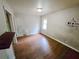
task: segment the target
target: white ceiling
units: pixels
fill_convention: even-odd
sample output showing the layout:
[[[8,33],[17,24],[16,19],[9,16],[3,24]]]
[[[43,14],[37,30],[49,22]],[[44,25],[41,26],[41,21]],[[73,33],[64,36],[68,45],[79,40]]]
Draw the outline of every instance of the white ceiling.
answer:
[[[42,15],[47,14],[51,12],[54,12],[62,9],[71,7],[79,4],[79,0],[7,0],[7,1],[13,10],[14,10],[15,14],[18,14],[16,13],[21,14],[25,14],[38,15]],[[38,8],[41,7],[43,8],[43,12],[42,13],[38,13],[37,11],[37,7]]]

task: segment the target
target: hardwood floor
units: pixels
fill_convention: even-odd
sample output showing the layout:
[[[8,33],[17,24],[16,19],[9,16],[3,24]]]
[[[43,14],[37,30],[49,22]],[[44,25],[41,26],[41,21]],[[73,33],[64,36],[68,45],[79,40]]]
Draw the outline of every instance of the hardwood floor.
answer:
[[[19,37],[18,39],[18,43],[14,44],[14,48],[16,59],[74,59],[72,58],[76,59],[79,59],[79,53],[78,53],[75,51],[59,43],[52,39],[50,39],[50,38],[40,34],[37,34],[32,36],[26,37],[27,36],[23,37]]]

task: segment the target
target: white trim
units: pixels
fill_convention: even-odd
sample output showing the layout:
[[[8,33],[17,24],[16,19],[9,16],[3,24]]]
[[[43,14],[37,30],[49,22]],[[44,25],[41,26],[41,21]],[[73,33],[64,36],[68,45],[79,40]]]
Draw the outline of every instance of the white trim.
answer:
[[[49,35],[45,33],[41,33],[51,38],[52,39],[53,39],[62,44],[76,51],[77,52],[79,52],[79,50],[65,43],[61,41],[56,39],[56,38]]]
[[[6,19],[5,11],[7,11],[10,15],[11,18],[10,19],[11,30],[12,32],[16,32],[15,26],[14,17],[13,13],[5,7],[5,4],[3,7],[5,18]],[[13,43],[17,43],[16,33],[14,37]],[[9,9],[10,9],[10,8],[9,7]]]

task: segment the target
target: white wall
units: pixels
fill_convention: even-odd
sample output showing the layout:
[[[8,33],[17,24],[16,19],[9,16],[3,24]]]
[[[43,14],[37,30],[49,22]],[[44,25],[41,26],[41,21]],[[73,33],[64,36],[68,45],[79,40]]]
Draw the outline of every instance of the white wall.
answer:
[[[4,33],[5,31],[5,21],[4,12],[2,6],[3,5],[2,0],[0,0],[0,35]],[[7,57],[6,50],[0,50],[0,58],[3,59],[7,59]]]
[[[2,35],[5,31],[6,33],[6,20],[3,8],[3,4],[5,8],[10,12],[11,10],[5,0],[0,0],[0,35]],[[10,49],[4,50],[0,50],[0,59],[11,59],[15,59],[15,56],[14,56],[12,47],[8,48]],[[10,58],[10,57],[11,57],[12,58]]]
[[[42,16],[42,22],[44,18],[47,18],[48,23],[47,26],[47,30],[42,30],[41,28],[41,32],[50,36],[54,38],[57,38],[55,39],[61,42],[65,43],[70,46],[74,48],[79,51],[79,26],[78,28],[78,29],[77,29],[73,27],[68,26],[67,22],[71,20],[73,17],[77,20],[79,20],[79,6],[74,6],[76,7],[70,8],[63,10],[53,13],[46,15]]]
[[[17,14],[16,17],[16,21],[15,19],[16,23],[17,35],[20,36],[24,34],[29,35],[35,34],[39,32],[40,25],[39,27],[40,23],[40,17],[39,16],[31,15],[21,14]]]
[[[5,32],[5,19],[4,12],[2,6],[3,5],[2,0],[0,0],[0,17],[1,15],[0,20],[0,35]]]

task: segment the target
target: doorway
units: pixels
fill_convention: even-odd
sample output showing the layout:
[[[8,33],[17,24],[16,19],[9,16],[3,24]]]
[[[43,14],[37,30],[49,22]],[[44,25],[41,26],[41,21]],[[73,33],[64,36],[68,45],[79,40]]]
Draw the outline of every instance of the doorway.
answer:
[[[11,32],[12,31],[11,26],[11,21],[10,23],[11,19],[11,14],[7,11],[5,10],[6,22],[6,30],[7,32]]]

